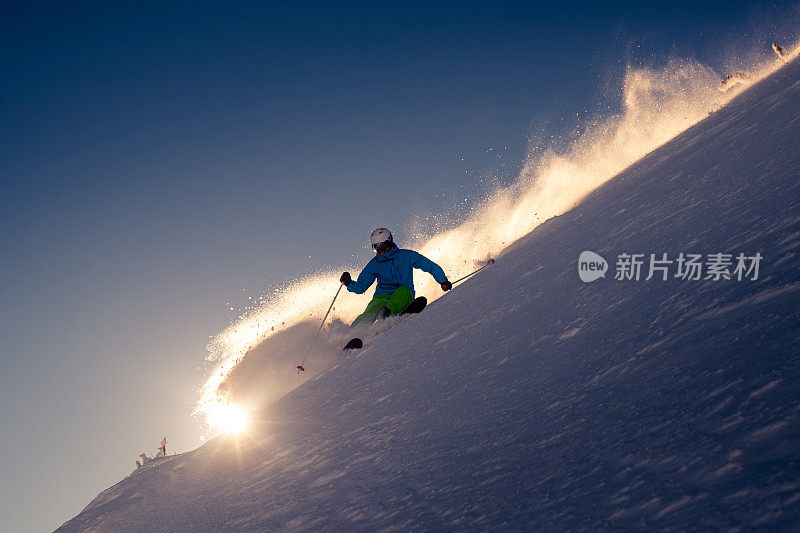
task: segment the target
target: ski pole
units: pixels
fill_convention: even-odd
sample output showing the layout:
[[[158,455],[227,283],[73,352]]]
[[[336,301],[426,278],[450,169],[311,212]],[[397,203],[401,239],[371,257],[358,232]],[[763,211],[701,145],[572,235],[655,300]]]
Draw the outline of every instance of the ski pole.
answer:
[[[341,283],[328,310],[323,318],[319,328],[305,356],[300,365],[297,366],[298,374],[306,369],[303,366],[313,347],[317,340],[327,318],[343,286]]]
[[[485,265],[481,267],[469,274],[451,283],[454,285],[472,276],[478,272],[491,265],[495,263],[495,260],[490,258]]]

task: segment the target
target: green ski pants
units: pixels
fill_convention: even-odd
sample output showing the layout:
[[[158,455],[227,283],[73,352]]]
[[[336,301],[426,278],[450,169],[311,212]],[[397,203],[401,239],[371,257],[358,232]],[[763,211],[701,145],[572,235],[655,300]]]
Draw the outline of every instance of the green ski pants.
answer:
[[[392,315],[396,315],[411,303],[413,296],[412,291],[404,286],[400,286],[391,294],[386,294],[374,295],[373,299],[369,302],[364,312],[360,315],[352,322],[351,327],[363,322],[374,322],[379,316],[384,308],[388,308]]]

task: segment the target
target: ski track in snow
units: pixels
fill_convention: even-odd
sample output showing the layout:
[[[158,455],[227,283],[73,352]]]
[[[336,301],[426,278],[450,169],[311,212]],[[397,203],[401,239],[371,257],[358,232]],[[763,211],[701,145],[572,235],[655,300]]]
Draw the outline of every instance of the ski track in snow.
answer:
[[[688,530],[759,528],[794,529],[800,521],[800,394],[799,215],[800,63],[795,61],[736,97],[730,104],[639,161],[587,197],[579,206],[545,223],[507,249],[494,265],[430,305],[424,314],[396,325],[373,343],[286,395],[268,410],[245,438],[219,437],[198,449],[134,474],[109,489],[58,531],[254,531],[277,530],[327,531],[524,529],[541,531],[633,529]],[[614,281],[613,275],[586,285],[577,278],[577,258],[582,250],[593,250],[612,262],[618,253],[762,253],[759,281]]]

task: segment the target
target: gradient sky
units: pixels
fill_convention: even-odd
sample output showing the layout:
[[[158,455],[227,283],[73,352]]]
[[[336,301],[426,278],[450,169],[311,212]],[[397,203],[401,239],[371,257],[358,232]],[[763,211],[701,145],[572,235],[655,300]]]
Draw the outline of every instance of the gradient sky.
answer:
[[[226,303],[238,308],[270,286],[321,267],[366,262],[368,233],[378,225],[390,226],[402,244],[406,225],[414,214],[447,212],[458,197],[481,190],[492,178],[510,179],[521,163],[529,135],[566,134],[586,113],[611,104],[626,63],[663,62],[671,53],[716,65],[745,43],[768,46],[777,22],[795,12],[794,3],[670,2],[508,4],[284,5],[261,3],[75,3],[37,7],[27,3],[0,6],[0,246],[0,356],[1,514],[8,531],[53,530],[132,469],[139,452],[152,453],[165,434],[170,452],[195,449],[204,433],[190,413],[206,372],[204,343],[237,316]]]

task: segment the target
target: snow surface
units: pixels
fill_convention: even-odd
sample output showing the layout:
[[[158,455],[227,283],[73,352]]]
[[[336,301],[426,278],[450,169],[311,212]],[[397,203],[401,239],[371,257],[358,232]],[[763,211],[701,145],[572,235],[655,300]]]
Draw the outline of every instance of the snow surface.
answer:
[[[628,168],[567,213],[545,223],[506,250],[493,265],[365,347],[272,404],[244,437],[219,437],[192,452],[147,465],[104,492],[58,531],[472,530],[477,529],[541,530],[795,528],[800,524],[800,255],[800,63],[795,61],[736,97],[731,103]],[[586,285],[577,278],[577,258],[583,250],[592,250],[612,261],[619,253],[760,253],[764,257],[758,281],[615,281],[611,275]]]

